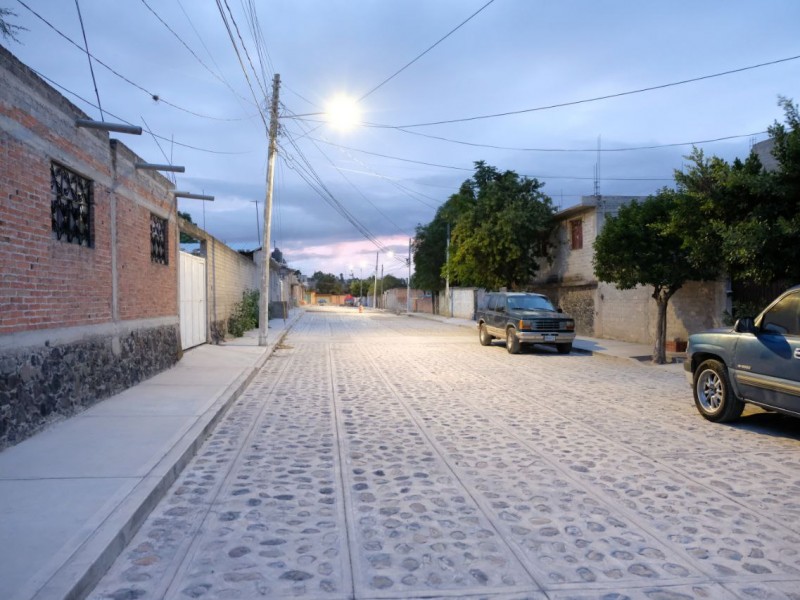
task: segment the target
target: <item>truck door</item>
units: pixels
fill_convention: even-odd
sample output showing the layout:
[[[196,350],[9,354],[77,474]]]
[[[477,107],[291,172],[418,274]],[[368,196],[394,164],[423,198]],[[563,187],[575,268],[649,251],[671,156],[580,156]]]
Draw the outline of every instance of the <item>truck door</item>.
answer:
[[[740,393],[746,398],[755,402],[794,412],[800,414],[800,289],[782,297],[765,311],[758,322],[758,331],[755,335],[744,334],[737,344],[735,355],[734,373]]]

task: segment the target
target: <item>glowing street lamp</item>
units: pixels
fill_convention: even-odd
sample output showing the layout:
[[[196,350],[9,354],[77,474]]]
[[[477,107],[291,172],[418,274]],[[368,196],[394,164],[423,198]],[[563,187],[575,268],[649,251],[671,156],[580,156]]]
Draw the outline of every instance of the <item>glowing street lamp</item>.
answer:
[[[342,131],[350,130],[360,123],[360,110],[355,100],[345,95],[338,95],[331,100],[326,107],[325,115],[328,122],[333,127]]]

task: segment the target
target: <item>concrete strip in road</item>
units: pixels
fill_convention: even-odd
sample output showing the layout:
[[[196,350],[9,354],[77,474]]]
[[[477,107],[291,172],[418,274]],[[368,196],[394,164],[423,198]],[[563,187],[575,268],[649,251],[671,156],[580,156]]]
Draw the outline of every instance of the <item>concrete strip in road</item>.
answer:
[[[257,346],[257,331],[221,345],[205,345],[189,350],[177,365],[60,423],[0,453],[0,539],[7,541],[0,548],[0,597],[7,599],[62,599],[83,597],[97,582],[180,473],[233,401],[240,395],[302,312],[294,310],[288,320],[271,320],[267,348]]]

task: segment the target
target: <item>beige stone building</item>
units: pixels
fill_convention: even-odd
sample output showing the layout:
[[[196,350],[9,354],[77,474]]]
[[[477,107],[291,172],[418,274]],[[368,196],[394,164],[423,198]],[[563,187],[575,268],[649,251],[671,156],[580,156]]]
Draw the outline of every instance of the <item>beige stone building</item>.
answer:
[[[614,285],[600,282],[595,277],[593,267],[593,244],[607,217],[616,214],[621,205],[643,198],[631,196],[584,196],[579,203],[556,214],[558,224],[552,240],[554,246],[552,263],[542,262],[535,283],[535,290],[546,294],[566,312],[575,317],[578,334],[648,344],[654,341],[657,315],[651,287],[638,287],[632,290],[618,290]],[[686,340],[689,333],[721,325],[724,311],[729,308],[726,287],[722,282],[689,282],[672,297],[668,309],[667,340]]]

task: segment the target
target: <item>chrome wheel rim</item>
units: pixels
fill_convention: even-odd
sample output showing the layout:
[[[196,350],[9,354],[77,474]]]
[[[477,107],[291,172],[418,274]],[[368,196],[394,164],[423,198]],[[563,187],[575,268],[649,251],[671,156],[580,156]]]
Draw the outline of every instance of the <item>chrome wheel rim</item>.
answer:
[[[709,369],[704,371],[698,376],[696,384],[696,390],[698,399],[703,409],[710,413],[718,411],[724,402],[724,389],[720,376],[714,371]]]

